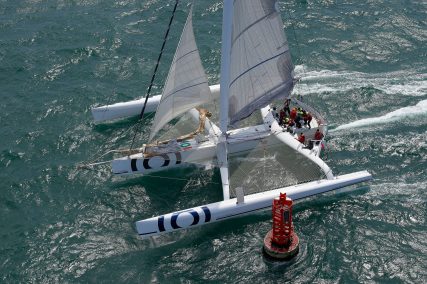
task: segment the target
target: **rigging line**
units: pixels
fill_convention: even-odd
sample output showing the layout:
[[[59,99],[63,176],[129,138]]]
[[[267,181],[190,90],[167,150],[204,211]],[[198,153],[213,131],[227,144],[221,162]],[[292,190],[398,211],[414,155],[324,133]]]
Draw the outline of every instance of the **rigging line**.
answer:
[[[213,136],[217,137],[221,136],[214,131],[214,130],[212,130]],[[211,129],[213,129],[213,124],[211,120],[210,119],[208,120],[210,127],[211,125]]]
[[[102,148],[98,148],[98,150],[90,156],[87,163],[83,164],[84,163],[78,164],[78,167],[84,165],[86,165],[94,163],[98,161],[106,155],[110,153],[115,150],[110,150],[106,152]],[[120,137],[124,133],[130,130],[132,128],[126,128],[120,132],[118,136]],[[104,151],[104,153],[100,155],[101,151]]]
[[[106,152],[104,152],[101,156],[100,154],[103,149],[101,148],[99,148],[94,154],[90,156],[89,161],[89,162],[83,165],[91,164],[97,161],[102,158],[106,155],[113,152],[115,150],[110,150]],[[133,127],[134,128],[125,128],[122,130],[116,135],[114,136],[118,137],[122,137],[124,136],[133,129],[135,128],[135,124]],[[148,118],[153,116],[155,114],[153,113],[149,113],[147,116]]]
[[[179,1],[180,0],[176,0],[168,26],[167,30],[164,36],[163,43],[158,57],[152,77],[150,83],[149,87],[148,87],[143,107],[141,110],[139,118],[142,122],[142,120],[145,110],[151,91],[157,71],[166,43],[175,14]],[[139,125],[136,130],[131,144],[130,149],[132,149],[137,135],[140,131],[141,125],[142,123],[137,124]]]
[[[159,176],[147,174],[144,174],[144,177],[151,177],[163,179],[177,180],[186,181],[193,181],[192,179],[176,178],[173,177]],[[215,182],[211,182],[207,181],[204,183],[219,184],[221,183]]]
[[[88,162],[83,164],[83,163],[78,164],[77,168],[78,167],[81,167],[90,166],[95,163],[108,154],[116,152],[116,150],[109,150],[100,155],[101,151],[103,151],[102,147],[101,149],[100,147],[96,152],[91,155]],[[118,137],[122,137],[124,136],[134,128],[124,128],[124,129],[120,131],[117,135],[114,136]],[[154,115],[154,113],[150,113],[146,116],[150,117]],[[109,162],[114,161],[112,160],[110,161],[106,161]]]

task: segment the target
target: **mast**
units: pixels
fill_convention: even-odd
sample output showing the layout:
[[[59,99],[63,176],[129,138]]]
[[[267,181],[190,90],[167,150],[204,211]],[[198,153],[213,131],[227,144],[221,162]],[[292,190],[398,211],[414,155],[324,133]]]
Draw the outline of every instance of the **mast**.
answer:
[[[224,200],[228,200],[230,198],[229,185],[229,176],[227,154],[227,147],[226,134],[229,120],[228,113],[229,112],[228,105],[230,74],[230,62],[231,44],[233,9],[233,0],[224,0],[223,5],[222,41],[221,56],[220,102],[220,124],[221,136],[217,148],[217,154],[220,170],[223,192],[223,196]]]
[[[228,124],[228,112],[229,104],[228,100],[229,94],[230,72],[230,64],[231,42],[231,37],[233,10],[233,0],[224,0],[223,9],[222,37],[221,61],[220,96],[220,128],[223,135],[225,135],[227,130]]]

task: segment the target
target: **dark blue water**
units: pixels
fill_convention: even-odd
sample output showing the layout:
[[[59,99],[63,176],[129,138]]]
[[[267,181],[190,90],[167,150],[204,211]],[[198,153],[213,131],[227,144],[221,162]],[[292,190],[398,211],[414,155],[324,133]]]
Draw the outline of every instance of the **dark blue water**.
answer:
[[[137,282],[214,282],[281,283],[292,280],[296,282],[395,282],[422,283],[427,281],[427,7],[426,1],[279,1],[297,73],[305,77],[294,91],[326,115],[332,129],[328,137],[327,161],[336,174],[368,169],[376,178],[358,193],[326,196],[295,205],[294,219],[297,232],[302,242],[301,251],[293,261],[284,264],[270,263],[261,256],[262,238],[270,228],[270,216],[267,212],[147,240],[139,239],[134,228],[135,221],[164,213],[220,200],[222,195],[218,171],[187,169],[163,174],[163,178],[141,177],[124,180],[113,178],[107,165],[95,171],[81,171],[75,166],[111,149],[129,147],[136,119],[101,125],[94,125],[90,112],[91,106],[129,100],[145,95],[174,1],[97,0],[23,1],[1,0],[0,5],[0,233],[0,282],[12,283],[23,282]],[[217,83],[219,76],[222,5],[220,1],[198,1],[194,13],[195,32],[202,58],[211,84]],[[154,94],[160,93],[189,8],[188,1],[181,1],[155,84]],[[149,119],[144,125],[139,144],[148,137],[150,123]]]

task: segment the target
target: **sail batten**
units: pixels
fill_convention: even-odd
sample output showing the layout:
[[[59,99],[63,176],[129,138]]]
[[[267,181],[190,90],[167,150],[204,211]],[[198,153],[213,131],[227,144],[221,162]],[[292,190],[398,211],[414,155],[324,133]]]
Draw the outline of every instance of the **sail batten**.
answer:
[[[183,114],[193,108],[209,102],[212,99],[206,75],[200,59],[199,51],[196,44],[192,24],[192,8],[191,8],[172,62],[157,111],[154,119],[150,136],[150,141],[154,137],[163,126],[173,119]]]
[[[276,0],[235,0],[233,10],[233,22],[232,27],[230,76],[228,117],[231,125],[247,117],[273,100],[288,97],[293,88],[294,83],[293,68],[288,43],[284,33],[282,20],[278,10]]]
[[[196,50],[192,50],[181,56],[175,60],[175,64],[176,63],[182,59],[186,57],[184,56],[186,56],[194,52],[198,52],[198,49],[194,49]]]
[[[230,86],[231,87],[234,83],[236,81],[242,76],[246,74],[248,72],[267,62],[276,58],[286,53],[287,52],[289,52],[289,50],[284,51],[284,52],[269,58],[244,71],[244,72],[238,75],[235,79],[231,81]],[[285,81],[284,83],[286,83]]]
[[[258,23],[267,18],[275,12],[273,12],[269,14],[259,19],[258,19],[251,24],[249,25],[237,35],[234,38],[232,43],[233,45],[235,41],[243,34],[252,27],[256,25]]]
[[[201,85],[209,83],[206,81],[203,82],[194,84],[194,85],[187,86],[177,90],[171,93],[169,94],[171,95],[175,95],[173,94],[178,93],[187,89]]]

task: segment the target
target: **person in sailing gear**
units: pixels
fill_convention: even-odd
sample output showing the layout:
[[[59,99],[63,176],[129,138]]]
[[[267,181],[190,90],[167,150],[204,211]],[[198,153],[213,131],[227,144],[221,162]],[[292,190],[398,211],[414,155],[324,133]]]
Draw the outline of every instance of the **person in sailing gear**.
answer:
[[[290,117],[292,120],[296,120],[295,119],[297,115],[297,111],[296,108],[293,108],[290,113]]]
[[[320,142],[320,140],[322,140],[324,136],[323,133],[320,132],[319,129],[317,129],[314,136],[314,140],[316,140],[316,144],[319,144]]]
[[[278,120],[279,119],[279,115],[276,110],[276,107],[273,107],[272,110],[272,114],[274,119]]]
[[[284,107],[283,109],[285,113],[285,115],[288,115],[289,117],[290,113],[290,105],[291,99],[286,99],[284,103]]]
[[[308,126],[309,128],[310,129],[311,129],[311,125],[310,124],[312,120],[312,115],[308,112],[304,111],[303,120],[304,118],[304,125]]]
[[[283,125],[285,116],[285,112],[282,108],[280,111],[279,120],[279,125]]]
[[[288,119],[287,125],[288,123],[287,130],[288,132],[293,133],[293,129],[295,125],[295,123],[293,119],[289,118],[290,119],[286,118]]]
[[[301,122],[303,116],[302,109],[299,107],[297,110],[297,114],[295,119],[295,123],[297,128],[301,128],[302,127]]]
[[[309,140],[308,143],[309,144],[305,147],[303,147],[310,150],[313,149],[314,144],[313,140]]]
[[[306,143],[305,142],[305,137],[303,133],[301,133],[298,138],[297,140],[302,144]]]
[[[213,114],[206,109],[202,108],[197,108],[195,109],[199,111],[199,125],[197,129],[194,133],[194,134],[203,133],[203,132],[205,128],[205,124],[206,118],[210,118],[212,115]]]

